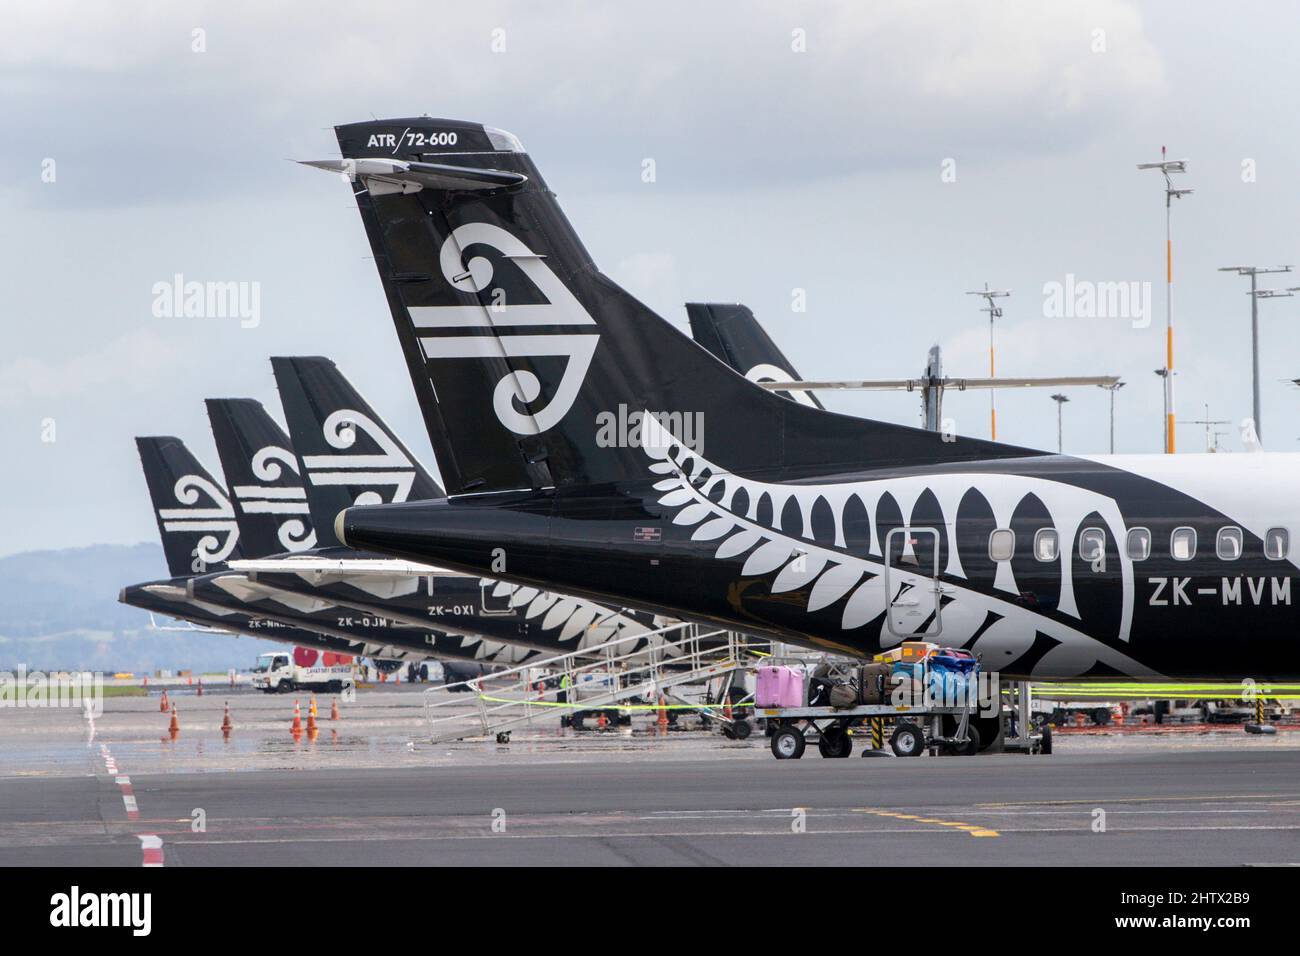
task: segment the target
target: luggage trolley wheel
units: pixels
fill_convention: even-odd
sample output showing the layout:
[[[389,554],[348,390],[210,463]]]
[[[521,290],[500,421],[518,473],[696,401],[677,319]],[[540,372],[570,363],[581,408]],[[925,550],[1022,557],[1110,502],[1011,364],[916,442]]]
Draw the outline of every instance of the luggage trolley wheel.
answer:
[[[953,755],[962,756],[975,756],[979,751],[981,742],[979,733],[975,727],[972,725],[967,728],[967,739],[964,744],[954,743],[950,746],[950,751]]]
[[[778,759],[799,759],[805,751],[806,743],[802,730],[793,724],[786,724],[777,728],[771,736],[771,749],[774,756]]]
[[[731,723],[724,726],[722,730],[723,735],[728,739],[739,740],[745,740],[751,735],[752,727],[747,720],[736,720]]]
[[[824,731],[818,744],[818,749],[823,758],[846,758],[850,756],[853,748],[853,742],[852,738],[844,727],[831,727]]]
[[[896,756],[902,757],[919,756],[924,750],[926,745],[924,732],[917,724],[907,721],[902,721],[897,723],[890,740],[890,746]]]

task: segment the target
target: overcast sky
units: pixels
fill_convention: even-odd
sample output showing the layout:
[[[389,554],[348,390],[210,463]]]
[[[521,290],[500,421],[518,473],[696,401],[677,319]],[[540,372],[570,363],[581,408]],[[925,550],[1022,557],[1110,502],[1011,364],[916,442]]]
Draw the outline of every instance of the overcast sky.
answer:
[[[256,396],[278,415],[268,355],[327,354],[337,362],[428,464],[433,464],[356,208],[343,185],[287,160],[337,156],[331,126],[364,118],[426,114],[482,121],[519,135],[603,270],[681,327],[687,299],[747,302],[806,378],[917,376],[929,345],[940,343],[950,375],[986,374],[988,325],[967,291],[985,283],[1012,290],[997,332],[1001,375],[1120,374],[1130,383],[1117,397],[1117,452],[1160,450],[1164,306],[1163,183],[1135,163],[1186,156],[1195,193],[1175,206],[1178,417],[1227,419],[1223,447],[1240,451],[1239,421],[1251,413],[1247,280],[1214,271],[1235,263],[1300,263],[1300,135],[1293,120],[1300,32],[1289,4],[1210,7],[1176,2],[676,3],[586,5],[570,2],[75,3],[7,2],[0,34],[0,191],[4,348],[0,350],[0,552],[156,539],[133,435],[177,434],[216,472],[202,400],[211,396]],[[1300,297],[1262,302],[1263,439],[1270,451],[1297,451]],[[155,317],[153,288],[179,273],[188,280],[260,283],[260,322]],[[1151,283],[1150,317],[1057,316],[1044,288],[1074,281]],[[999,438],[1033,447],[1056,447],[1056,409],[1046,390],[999,396]],[[1065,408],[1065,451],[1107,451],[1107,395],[1078,387]],[[834,409],[918,425],[917,395],[828,395]],[[960,433],[988,436],[988,393],[950,393],[945,408]],[[1204,430],[1180,425],[1180,451],[1204,450]],[[806,290],[807,311],[793,310],[794,289]],[[655,182],[642,182],[643,160],[654,159]]]

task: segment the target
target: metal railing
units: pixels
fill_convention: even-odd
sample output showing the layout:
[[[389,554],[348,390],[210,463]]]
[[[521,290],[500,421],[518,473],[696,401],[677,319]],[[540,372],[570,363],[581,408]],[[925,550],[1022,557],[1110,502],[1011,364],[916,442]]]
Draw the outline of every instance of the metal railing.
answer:
[[[612,708],[638,697],[652,701],[683,685],[703,683],[747,667],[768,645],[722,629],[702,632],[697,625],[679,622],[646,632],[619,637],[585,649],[530,662],[489,675],[426,690],[424,703],[434,742],[500,734],[549,714]],[[465,728],[466,713],[445,713],[447,709],[463,703],[451,694],[458,688],[474,692],[476,727]],[[675,640],[661,640],[627,651],[623,645],[673,634],[681,635]],[[552,685],[558,676],[565,700],[560,701]],[[680,705],[704,711],[712,705],[687,703]]]

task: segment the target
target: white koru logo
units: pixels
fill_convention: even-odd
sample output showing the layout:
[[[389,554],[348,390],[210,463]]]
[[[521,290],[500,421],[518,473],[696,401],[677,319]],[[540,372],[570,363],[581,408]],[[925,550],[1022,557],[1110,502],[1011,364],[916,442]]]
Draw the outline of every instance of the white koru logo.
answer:
[[[304,488],[299,485],[279,486],[271,484],[280,480],[286,466],[292,474],[298,474],[298,463],[293,453],[281,447],[268,445],[255,452],[251,462],[251,470],[256,480],[269,483],[262,485],[234,485],[233,490],[244,514],[289,515],[278,526],[277,537],[286,550],[291,552],[313,548],[316,544],[315,531],[308,528],[303,516],[309,515]]]
[[[158,510],[165,532],[204,533],[197,543],[196,556],[208,565],[225,561],[234,550],[238,535],[233,507],[225,493],[208,478],[190,473],[179,478],[174,487],[175,500],[184,507]],[[211,507],[194,507],[200,503],[200,493],[206,496]]]
[[[426,359],[470,358],[504,360],[527,357],[564,357],[568,359],[562,378],[548,404],[533,412],[524,408],[541,397],[541,381],[527,367],[505,372],[493,391],[493,408],[501,424],[518,435],[537,435],[555,426],[572,407],[589,367],[600,337],[594,330],[581,333],[519,333],[502,329],[523,326],[595,326],[595,321],[560,280],[549,270],[543,259],[506,230],[488,223],[469,223],[454,229],[441,246],[439,260],[442,274],[454,288],[475,296],[492,289],[493,264],[481,255],[464,262],[464,250],[475,245],[491,246],[512,262],[548,301],[544,304],[511,304],[498,295],[489,303],[409,308],[410,315]],[[473,334],[471,330],[488,330],[493,334]]]
[[[391,486],[394,492],[387,500],[377,491],[367,489],[356,496],[353,504],[362,505],[406,501],[415,479],[415,469],[410,459],[383,427],[364,414],[351,409],[340,409],[331,413],[322,424],[322,434],[327,444],[339,452],[321,455],[307,455],[302,458],[310,481],[316,486],[360,485]],[[380,454],[345,453],[355,446],[358,430],[368,435],[380,449]]]

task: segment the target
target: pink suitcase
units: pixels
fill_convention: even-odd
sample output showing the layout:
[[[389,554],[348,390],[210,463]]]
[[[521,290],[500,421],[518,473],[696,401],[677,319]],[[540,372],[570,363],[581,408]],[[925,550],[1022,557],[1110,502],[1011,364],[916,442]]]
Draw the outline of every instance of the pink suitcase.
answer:
[[[802,669],[788,666],[758,667],[756,674],[755,705],[760,708],[791,707],[800,707],[804,705],[803,695],[804,675]]]

